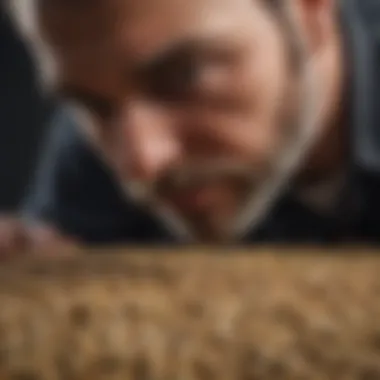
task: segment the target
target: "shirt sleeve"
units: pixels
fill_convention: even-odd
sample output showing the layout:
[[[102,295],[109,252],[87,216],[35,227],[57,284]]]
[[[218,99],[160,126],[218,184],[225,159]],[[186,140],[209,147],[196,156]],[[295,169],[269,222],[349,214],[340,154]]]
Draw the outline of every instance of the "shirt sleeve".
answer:
[[[130,240],[136,235],[138,216],[130,203],[122,195],[113,179],[101,162],[88,146],[68,112],[62,111],[53,118],[49,134],[42,151],[42,155],[34,178],[22,208],[22,213],[28,222],[35,220],[46,222],[58,228],[64,233],[90,243],[105,243]]]

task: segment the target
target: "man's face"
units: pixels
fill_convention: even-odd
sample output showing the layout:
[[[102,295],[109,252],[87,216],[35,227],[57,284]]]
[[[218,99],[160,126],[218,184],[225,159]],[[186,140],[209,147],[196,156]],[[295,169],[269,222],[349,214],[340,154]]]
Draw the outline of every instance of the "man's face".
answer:
[[[73,101],[92,120],[82,124],[89,139],[100,152],[125,189],[158,212],[174,215],[177,228],[183,222],[199,239],[224,239],[231,233],[253,199],[265,198],[278,184],[275,180],[284,174],[279,168],[288,155],[301,148],[300,139],[305,127],[299,118],[304,105],[303,94],[304,77],[290,59],[290,47],[281,24],[265,5],[266,0],[98,0],[94,2],[78,1],[43,6],[41,16],[41,30],[52,51],[57,67],[57,88],[67,100]],[[257,212],[260,202],[248,213],[252,216]]]

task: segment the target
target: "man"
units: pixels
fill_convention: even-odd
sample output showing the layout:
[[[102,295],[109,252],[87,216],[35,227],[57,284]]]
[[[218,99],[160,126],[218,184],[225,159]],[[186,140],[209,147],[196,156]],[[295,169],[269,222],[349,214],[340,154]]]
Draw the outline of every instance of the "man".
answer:
[[[380,227],[380,136],[378,132],[380,117],[376,104],[380,99],[379,45],[380,3],[376,0],[141,0],[100,0],[94,1],[28,0],[30,9],[17,19],[45,73],[45,84],[67,106],[55,122],[36,181],[25,207],[26,222],[11,220],[3,223],[8,233],[8,247],[13,247],[14,236],[34,238],[33,227],[39,222],[57,229],[60,233],[89,243],[150,242],[303,242],[379,241]],[[20,1],[13,0],[13,13],[20,16]]]

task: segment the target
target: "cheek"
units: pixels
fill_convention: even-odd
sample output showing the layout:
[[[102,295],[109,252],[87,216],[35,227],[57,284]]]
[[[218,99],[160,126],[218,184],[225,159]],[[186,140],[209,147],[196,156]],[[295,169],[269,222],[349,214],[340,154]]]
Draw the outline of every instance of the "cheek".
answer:
[[[287,73],[285,70],[285,66],[282,62],[282,56],[278,54],[268,55],[267,59],[264,59],[265,53],[262,57],[257,59],[254,66],[242,80],[242,86],[250,87],[251,91],[247,90],[246,93],[250,95],[252,100],[250,112],[247,118],[247,124],[241,126],[242,130],[246,127],[246,136],[241,136],[251,142],[251,154],[265,158],[273,156],[282,142],[287,129],[287,121],[283,117],[284,113],[283,110],[291,103],[291,99],[287,99],[288,88]],[[237,125],[235,130],[239,131],[239,125]]]
[[[255,112],[249,113],[232,114],[220,112],[209,112],[200,116],[188,129],[188,137],[184,140],[187,144],[187,152],[191,155],[195,156],[199,155],[209,157],[215,157],[228,158],[234,160],[253,163],[258,165],[271,159],[276,151],[278,138],[276,128],[265,119],[255,114]]]
[[[225,98],[224,107],[206,111],[200,124],[201,126],[200,133],[208,134],[210,138],[219,149],[224,149],[226,153],[248,160],[261,162],[269,160],[275,154],[281,143],[286,129],[286,120],[282,119],[283,109],[293,101],[287,98],[290,82],[286,48],[279,32],[272,31],[265,34],[267,37],[258,41],[247,42],[245,52],[237,65],[228,73],[228,77],[214,93],[221,98]],[[207,108],[207,100],[204,104]]]
[[[282,69],[281,62],[265,65],[265,61],[257,60],[248,61],[232,76],[228,85],[220,91],[219,96],[225,98],[224,107],[207,109],[207,101],[205,105],[205,111],[193,113],[198,115],[198,119],[192,122],[193,126],[188,129],[198,133],[198,139],[203,141],[209,152],[221,151],[225,155],[233,156],[246,161],[257,162],[267,161],[275,154],[284,133],[283,121],[279,119],[286,89],[285,80],[286,76]],[[195,124],[199,128],[194,128]]]

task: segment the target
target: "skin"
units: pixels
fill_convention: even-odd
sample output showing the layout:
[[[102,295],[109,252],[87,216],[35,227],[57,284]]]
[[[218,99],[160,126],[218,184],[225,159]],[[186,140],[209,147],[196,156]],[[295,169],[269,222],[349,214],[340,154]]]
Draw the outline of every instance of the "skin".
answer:
[[[69,104],[73,105],[87,138],[106,162],[128,194],[176,227],[178,233],[188,233],[199,240],[216,242],[236,238],[238,220],[243,220],[245,225],[259,215],[259,209],[269,210],[264,200],[270,196],[274,199],[276,190],[284,180],[289,180],[297,173],[296,180],[302,183],[339,169],[345,159],[344,132],[340,124],[340,111],[342,84],[341,46],[333,0],[283,0],[289,7],[290,22],[297,35],[303,36],[302,62],[295,68],[290,56],[291,42],[274,12],[262,0],[98,0],[94,2],[45,2],[39,10],[39,31],[53,58],[56,73],[52,87]],[[311,103],[318,112],[308,123],[300,121],[300,116]],[[280,166],[294,150],[298,153],[297,165],[279,170]],[[316,85],[309,87],[305,95],[305,70]],[[245,217],[241,216],[253,199],[253,204]],[[305,134],[306,124],[312,132]],[[299,143],[303,138],[307,145]]]

